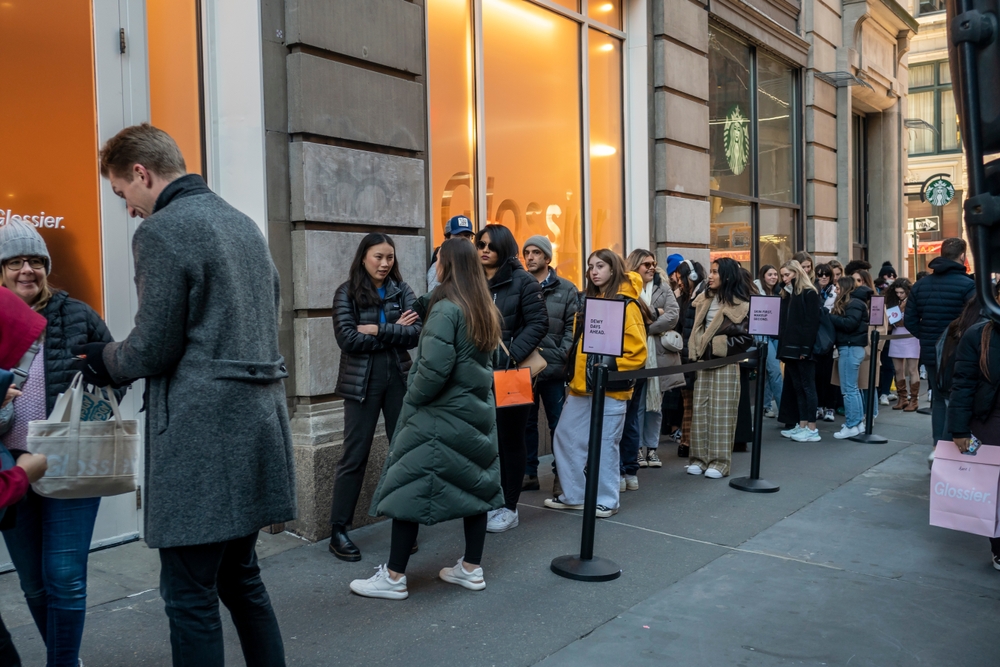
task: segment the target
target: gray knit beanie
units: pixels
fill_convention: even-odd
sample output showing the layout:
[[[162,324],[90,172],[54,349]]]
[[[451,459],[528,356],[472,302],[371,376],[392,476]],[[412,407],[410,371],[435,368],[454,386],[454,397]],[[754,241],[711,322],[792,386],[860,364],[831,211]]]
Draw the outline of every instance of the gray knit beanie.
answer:
[[[46,272],[51,274],[51,258],[44,240],[34,226],[19,219],[7,219],[5,224],[0,225],[0,264],[12,258],[24,256],[30,257],[35,256],[44,258],[46,265]]]
[[[550,241],[546,236],[538,235],[534,235],[527,239],[523,245],[522,251],[530,246],[535,246],[551,261],[553,257],[552,245]]]

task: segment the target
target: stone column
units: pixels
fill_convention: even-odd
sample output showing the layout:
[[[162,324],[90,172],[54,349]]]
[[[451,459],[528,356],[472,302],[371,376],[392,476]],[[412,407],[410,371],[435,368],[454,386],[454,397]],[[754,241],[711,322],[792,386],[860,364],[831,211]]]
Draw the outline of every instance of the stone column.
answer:
[[[402,0],[266,0],[263,14],[265,103],[268,134],[267,157],[271,236],[286,292],[282,343],[294,375],[288,382],[298,479],[298,519],[287,527],[312,540],[327,538],[334,469],[343,449],[343,402],[334,394],[340,355],[332,330],[332,301],[335,288],[344,281],[360,238],[372,230],[393,235],[403,277],[419,295],[425,290],[427,197],[426,170],[427,113],[424,74],[426,56],[423,5]],[[368,523],[368,500],[380,472],[387,445],[383,429],[380,425],[368,467],[369,473],[353,524]]]
[[[654,239],[659,263],[665,266],[667,255],[677,252],[708,266],[710,234],[709,183],[710,179],[708,85],[708,10],[700,0],[653,0],[653,9],[655,114],[654,119]]]

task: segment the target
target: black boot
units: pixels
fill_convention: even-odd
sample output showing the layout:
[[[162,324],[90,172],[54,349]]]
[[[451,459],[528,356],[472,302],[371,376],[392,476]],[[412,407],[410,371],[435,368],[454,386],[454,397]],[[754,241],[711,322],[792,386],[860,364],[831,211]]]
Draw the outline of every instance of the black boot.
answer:
[[[344,526],[334,525],[332,534],[330,539],[329,550],[334,556],[341,560],[349,562],[356,562],[361,560],[361,553],[357,546],[351,541]]]
[[[684,444],[679,444],[677,450],[678,458],[689,458],[689,446]]]
[[[540,486],[539,481],[537,475],[528,475],[526,474],[522,481],[522,491],[535,491],[540,490]]]

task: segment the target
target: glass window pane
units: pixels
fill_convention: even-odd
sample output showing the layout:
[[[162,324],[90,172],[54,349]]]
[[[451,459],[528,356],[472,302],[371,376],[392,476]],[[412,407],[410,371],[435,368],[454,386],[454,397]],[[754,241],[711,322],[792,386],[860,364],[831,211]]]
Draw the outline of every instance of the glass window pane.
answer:
[[[432,242],[436,246],[442,241],[446,222],[452,216],[462,214],[470,218],[477,228],[475,173],[475,108],[474,79],[475,63],[472,35],[471,0],[427,0],[429,76],[431,159],[431,222]]]
[[[751,108],[750,103],[750,48],[726,33],[710,28],[710,74],[709,89],[711,176],[710,189],[751,195],[752,161],[750,152],[752,127],[750,121]]]
[[[72,296],[103,312],[103,291],[100,195],[92,2],[37,1],[0,4],[0,79],[4,93],[0,134],[3,158],[0,162],[0,206],[6,219],[21,218],[38,228],[52,257],[51,285],[69,290]],[[58,164],[58,175],[53,179],[53,166]]]
[[[588,0],[588,16],[591,18],[614,28],[621,28],[621,0]]]
[[[731,257],[752,272],[752,255],[751,250],[754,239],[752,229],[751,204],[719,197],[711,197],[711,222],[710,255],[712,262],[721,257]]]
[[[935,93],[931,91],[916,93],[909,93],[908,98],[909,118],[924,120],[933,127],[935,123],[934,102]],[[914,155],[919,154],[933,153],[935,149],[935,135],[928,127],[910,129],[909,133],[910,143],[909,153]]]
[[[579,27],[576,23],[524,0],[483,0],[483,31],[485,118],[485,145],[487,165],[487,219],[509,226],[520,244],[533,234],[546,234],[553,243],[553,264],[561,275],[579,285],[582,278],[582,155],[581,136]]]
[[[794,99],[794,77],[792,68],[759,52],[758,57],[758,71],[757,94],[758,103],[759,197],[788,202],[795,202],[795,166],[794,151],[795,139],[793,127]]]
[[[948,62],[944,62],[938,64],[939,70],[939,83],[944,84],[951,83],[951,74],[949,64]]]
[[[579,0],[550,0],[555,4],[563,6],[574,11],[579,12],[580,10],[580,5]]]
[[[910,67],[909,74],[909,88],[914,88],[927,86],[931,86],[935,84],[935,65],[918,65]]]
[[[940,131],[941,151],[959,150],[960,146],[959,119],[956,110],[954,97],[952,89],[944,89],[940,91],[941,117]]]
[[[591,176],[590,191],[592,233],[590,250],[608,248],[624,256],[622,114],[622,62],[621,41],[591,29],[589,33],[589,54],[590,168]]]
[[[796,246],[795,236],[796,222],[796,210],[785,208],[761,205],[760,210],[759,233],[759,266],[769,264],[780,267],[784,262],[792,259]]]
[[[919,14],[922,15],[945,11],[945,0],[919,0]]]
[[[150,103],[150,122],[169,133],[176,141],[184,156],[188,173],[203,174],[203,134],[199,61],[198,0],[146,0]]]

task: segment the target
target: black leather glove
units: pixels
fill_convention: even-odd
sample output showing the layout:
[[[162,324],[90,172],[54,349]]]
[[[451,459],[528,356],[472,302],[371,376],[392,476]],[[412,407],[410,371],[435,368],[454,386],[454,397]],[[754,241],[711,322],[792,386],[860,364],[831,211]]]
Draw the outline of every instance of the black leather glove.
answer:
[[[85,382],[100,387],[115,386],[103,359],[103,351],[108,343],[90,343],[71,348],[71,353],[81,358],[75,361],[73,367],[75,371],[82,372]]]

